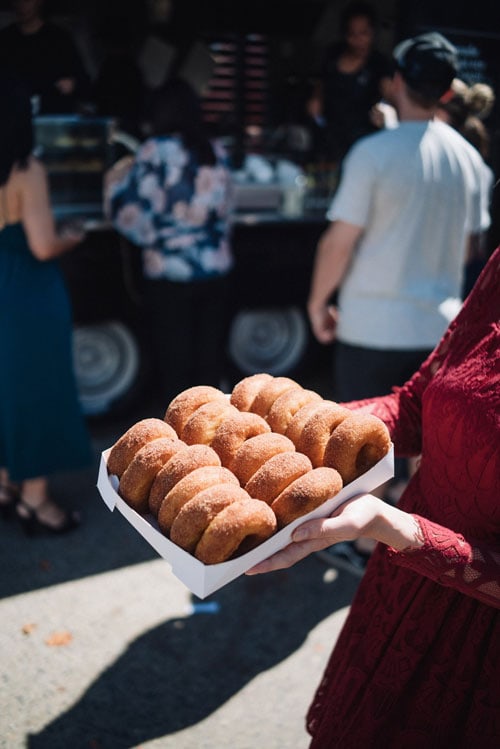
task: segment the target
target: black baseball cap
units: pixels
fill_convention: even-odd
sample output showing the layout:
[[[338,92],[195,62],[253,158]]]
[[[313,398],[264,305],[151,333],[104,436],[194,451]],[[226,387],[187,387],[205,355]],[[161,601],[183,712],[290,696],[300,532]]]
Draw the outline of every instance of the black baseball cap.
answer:
[[[394,49],[393,54],[397,69],[410,88],[421,94],[437,100],[448,90],[458,71],[458,57],[456,48],[443,36],[437,32],[428,32],[400,42]]]

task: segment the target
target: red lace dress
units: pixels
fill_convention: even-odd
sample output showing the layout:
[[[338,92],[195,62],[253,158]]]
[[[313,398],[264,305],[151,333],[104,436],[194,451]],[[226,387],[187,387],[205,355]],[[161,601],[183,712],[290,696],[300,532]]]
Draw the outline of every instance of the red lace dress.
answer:
[[[308,713],[306,726],[313,737],[310,749],[448,749],[500,749],[500,247],[492,256],[461,311],[435,351],[411,381],[391,395],[354,404],[379,415],[390,428],[398,455],[422,455],[420,466],[398,505],[418,518],[425,540],[423,548],[403,553],[379,544],[371,560]]]

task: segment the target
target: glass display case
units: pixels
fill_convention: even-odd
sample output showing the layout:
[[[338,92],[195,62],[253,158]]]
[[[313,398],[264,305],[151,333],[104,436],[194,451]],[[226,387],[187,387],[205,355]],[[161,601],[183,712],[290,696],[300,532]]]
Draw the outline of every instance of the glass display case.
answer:
[[[116,146],[112,141],[112,134],[115,126],[113,119],[76,116],[47,116],[37,116],[34,121],[36,154],[47,167],[52,205],[56,218],[61,220],[75,218],[91,220],[102,218],[102,192],[104,171],[117,159]]]

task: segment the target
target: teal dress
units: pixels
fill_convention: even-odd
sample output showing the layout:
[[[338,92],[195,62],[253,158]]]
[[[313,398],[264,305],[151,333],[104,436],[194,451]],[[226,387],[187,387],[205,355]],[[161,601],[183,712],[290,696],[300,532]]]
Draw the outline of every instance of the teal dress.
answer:
[[[0,465],[7,468],[13,482],[86,467],[91,462],[91,448],[84,418],[79,404],[72,362],[72,320],[70,302],[58,261],[39,261],[31,254],[22,225],[17,223],[5,226],[0,232]]]

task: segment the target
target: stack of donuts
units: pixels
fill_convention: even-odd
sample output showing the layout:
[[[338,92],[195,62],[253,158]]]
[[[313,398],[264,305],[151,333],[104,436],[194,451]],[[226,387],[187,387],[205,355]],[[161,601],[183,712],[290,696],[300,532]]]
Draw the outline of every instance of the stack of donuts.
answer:
[[[324,466],[336,469],[340,473],[344,485],[349,483],[375,465],[389,450],[391,442],[387,427],[379,418],[373,415],[349,410],[330,400],[324,399],[315,392],[303,388],[292,379],[285,377],[274,377],[266,373],[260,373],[248,377],[237,383],[232,392],[230,402],[243,412],[255,413],[263,417],[274,432],[284,435],[292,441],[297,451],[307,455],[314,468]]]
[[[107,461],[108,472],[119,478],[118,492],[125,502],[141,514],[153,514],[161,532],[205,564],[216,564],[245,553],[297,518],[306,514],[337,494],[344,485],[379,461],[390,447],[390,437],[384,424],[376,417],[358,415],[304,388],[292,379],[262,373],[247,377],[238,382],[229,396],[214,387],[202,385],[187,389],[175,397],[168,406],[164,418],[144,418],[126,431],[111,448]]]

